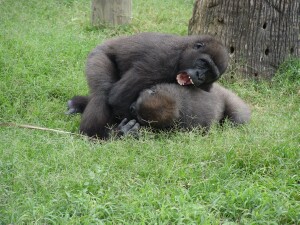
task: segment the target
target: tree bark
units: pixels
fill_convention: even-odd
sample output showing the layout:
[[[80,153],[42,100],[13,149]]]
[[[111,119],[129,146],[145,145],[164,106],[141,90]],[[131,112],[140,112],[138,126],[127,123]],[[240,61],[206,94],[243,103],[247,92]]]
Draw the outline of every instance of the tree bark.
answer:
[[[92,3],[92,24],[95,26],[100,26],[107,23],[115,25],[125,24],[130,23],[132,16],[132,0],[93,0]]]
[[[200,0],[196,0],[193,15],[189,24],[189,34],[210,34],[216,36],[223,41],[228,48],[231,58],[231,63],[237,63],[242,73],[254,77],[258,77],[271,78],[274,74],[280,64],[289,56],[300,57],[300,0]]]

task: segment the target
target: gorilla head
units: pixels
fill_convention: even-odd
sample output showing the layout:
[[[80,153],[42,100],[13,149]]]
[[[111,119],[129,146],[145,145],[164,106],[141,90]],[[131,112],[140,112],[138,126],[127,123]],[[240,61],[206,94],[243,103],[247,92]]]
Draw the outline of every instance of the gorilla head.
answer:
[[[141,92],[137,101],[130,106],[130,110],[133,116],[137,118],[137,119],[141,125],[150,125],[151,127],[161,129],[166,128],[173,124],[174,120],[180,117],[179,107],[177,99],[172,96],[168,93],[168,89],[161,89],[157,92],[156,86],[151,89],[147,89]]]
[[[213,83],[220,78],[220,77],[225,71],[228,65],[228,53],[226,49],[222,44],[222,43],[212,37],[207,35],[204,35],[199,38],[199,36],[194,36],[195,39],[199,39],[197,41],[193,42],[193,46],[184,51],[181,56],[185,60],[180,60],[180,66],[179,64],[180,71],[177,77],[177,82],[181,85],[188,85],[192,84],[198,87]]]

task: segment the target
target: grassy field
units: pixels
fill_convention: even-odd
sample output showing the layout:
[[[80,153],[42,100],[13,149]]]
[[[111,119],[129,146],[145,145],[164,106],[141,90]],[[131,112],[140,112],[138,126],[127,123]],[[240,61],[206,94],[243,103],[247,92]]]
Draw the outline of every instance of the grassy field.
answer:
[[[18,128],[0,127],[0,224],[276,224],[300,224],[300,59],[294,59],[283,64],[272,82],[256,82],[239,78],[238,74],[234,74],[235,79],[230,79],[231,74],[226,74],[220,82],[237,93],[250,104],[253,112],[251,123],[243,127],[214,126],[210,133],[204,136],[198,131],[155,134],[145,130],[139,140],[128,138],[101,143],[93,142],[76,136]],[[86,56],[93,47],[110,37],[144,31],[156,31],[186,35],[188,20],[192,14],[193,0],[133,0],[134,16],[132,25],[114,28],[104,27],[97,29],[90,26],[90,1],[77,0],[25,1],[0,0],[0,122],[13,122],[77,132],[80,116],[69,117],[64,114],[67,100],[74,95],[88,93],[84,72]]]

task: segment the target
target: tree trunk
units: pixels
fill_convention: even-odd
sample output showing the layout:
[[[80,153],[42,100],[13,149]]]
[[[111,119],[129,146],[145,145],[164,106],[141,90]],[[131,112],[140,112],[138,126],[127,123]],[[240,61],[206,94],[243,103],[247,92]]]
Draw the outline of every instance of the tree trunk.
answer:
[[[280,64],[289,56],[300,57],[300,0],[203,0],[196,0],[193,15],[189,24],[189,34],[210,34],[216,36],[223,41],[228,48],[231,58],[231,63],[237,63],[242,73],[254,77],[258,77],[271,78]]]
[[[130,23],[132,16],[132,0],[93,0],[92,3],[92,23],[94,26],[98,26],[109,23],[115,25],[125,24]]]

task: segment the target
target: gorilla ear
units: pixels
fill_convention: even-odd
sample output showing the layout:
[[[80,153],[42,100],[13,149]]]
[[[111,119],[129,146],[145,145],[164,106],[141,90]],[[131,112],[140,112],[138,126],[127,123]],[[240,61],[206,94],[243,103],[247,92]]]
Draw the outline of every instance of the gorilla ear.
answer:
[[[135,117],[137,115],[136,110],[136,101],[132,103],[130,107],[130,111],[131,115]]]

